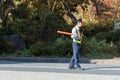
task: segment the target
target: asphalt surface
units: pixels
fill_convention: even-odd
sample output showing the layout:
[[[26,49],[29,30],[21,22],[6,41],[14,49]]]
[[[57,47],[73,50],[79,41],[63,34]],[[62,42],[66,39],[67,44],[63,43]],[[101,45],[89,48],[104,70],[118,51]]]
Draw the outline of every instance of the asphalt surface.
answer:
[[[86,70],[73,69],[73,70],[68,69],[69,60],[71,59],[65,58],[43,58],[19,57],[0,57],[0,79],[3,80],[120,80],[120,63],[119,65],[120,60],[119,59],[115,60],[111,59],[81,59],[80,65],[82,65],[80,66]]]
[[[0,61],[0,79],[5,80],[34,80],[32,79],[37,80],[77,80],[75,79],[80,80],[120,80],[120,65],[116,65],[100,64],[95,64],[81,63],[81,66],[86,69],[84,70],[74,69],[72,70],[68,69],[68,63],[40,63],[36,62],[38,63],[33,62],[35,63],[29,62],[30,63],[23,62],[19,62],[11,61],[7,62],[2,61],[1,63]]]
[[[85,70],[74,69],[72,70],[68,69],[68,63],[29,63],[13,62],[0,62],[0,70],[11,71],[22,71],[37,72],[48,72],[53,73],[51,72],[55,73],[53,72],[60,73],[68,73],[83,74],[90,74],[105,75],[118,75],[119,77],[120,73],[120,65],[113,65],[97,64],[85,64],[81,63],[81,65]]]

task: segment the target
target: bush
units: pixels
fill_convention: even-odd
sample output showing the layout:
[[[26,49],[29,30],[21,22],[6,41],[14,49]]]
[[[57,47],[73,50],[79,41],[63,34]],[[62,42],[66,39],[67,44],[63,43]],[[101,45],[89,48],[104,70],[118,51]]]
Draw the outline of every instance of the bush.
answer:
[[[46,56],[46,57],[50,54],[49,47],[50,43],[39,42],[35,45],[33,45],[30,47],[30,51],[33,56]]]
[[[56,39],[53,45],[54,45],[53,48],[52,53],[51,51],[52,55],[53,55],[65,57],[67,57],[71,56],[72,52],[72,44],[70,43],[72,43],[71,39],[67,38],[63,36],[61,37]]]
[[[118,51],[117,46],[112,43],[113,42],[109,43],[106,43],[106,40],[102,40],[98,41],[95,37],[91,38],[86,38],[83,42],[83,46],[82,53],[84,53],[84,56],[88,57],[99,58],[97,57],[101,58],[105,58],[104,57],[108,58],[112,56],[118,56]]]
[[[11,55],[16,56],[25,56],[23,57],[33,56],[30,51],[29,49],[26,49],[18,51]]]
[[[35,45],[32,45],[29,50],[29,54],[33,56],[43,56],[48,57],[46,56],[51,57],[69,57],[70,56],[72,52],[71,45],[71,39],[67,38],[66,39],[63,35],[62,37],[56,39],[55,41],[47,43],[43,42],[40,42]],[[27,52],[26,54],[28,54]]]
[[[65,31],[65,28],[68,29],[65,24],[65,22],[63,18],[57,14],[48,14],[46,18],[45,19],[45,24],[42,36],[42,40],[47,41],[52,41],[56,39],[57,37],[56,31],[59,30],[63,30],[64,29]]]
[[[83,24],[82,31],[85,33],[83,34],[90,37],[91,35],[92,37],[98,33],[103,32],[107,32],[113,30],[113,20],[109,19],[108,20],[104,19],[103,19],[98,22],[93,21],[95,22],[88,22]]]
[[[120,35],[119,31],[114,31],[116,32],[112,31],[107,31],[109,32],[101,32],[96,34],[95,36],[98,40],[102,40],[106,39],[107,42],[111,42],[111,41],[115,43],[120,39]]]
[[[12,51],[10,49],[10,47],[2,37],[0,35],[0,54],[8,52]]]
[[[119,55],[120,57],[120,37],[118,41],[116,44]]]

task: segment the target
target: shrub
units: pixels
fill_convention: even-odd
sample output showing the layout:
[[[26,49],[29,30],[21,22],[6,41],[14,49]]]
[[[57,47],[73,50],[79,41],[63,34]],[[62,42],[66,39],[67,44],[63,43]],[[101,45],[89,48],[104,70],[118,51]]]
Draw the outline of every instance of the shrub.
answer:
[[[67,38],[63,36],[61,37],[56,39],[53,45],[55,45],[53,47],[52,54],[58,56],[68,57],[71,56],[72,52],[72,46],[71,41],[72,43],[71,39]]]
[[[32,45],[30,48],[30,53],[34,56],[45,56],[48,57],[46,56],[53,57],[69,57],[70,56],[72,52],[71,45],[71,39],[67,38],[66,39],[63,35],[62,37],[56,39],[55,41],[47,43],[41,42],[37,43],[36,45]]]
[[[99,58],[97,57],[101,58],[100,57],[102,58],[107,57],[105,58],[113,56],[118,56],[118,51],[117,46],[112,43],[113,42],[109,43],[106,43],[106,40],[101,40],[99,41],[94,37],[90,38],[86,38],[83,42],[83,43],[82,47],[83,45],[82,54],[83,52],[86,57],[90,57],[91,54],[93,58]]]
[[[119,31],[114,31],[116,32],[112,31],[107,31],[109,32],[101,32],[96,34],[95,36],[98,40],[102,40],[106,39],[107,42],[111,42],[111,41],[115,43],[120,39],[120,35]]]
[[[99,22],[95,22],[94,20],[94,22],[90,22],[84,23],[82,29],[84,33],[84,35],[89,36],[89,37],[92,36],[92,37],[98,33],[103,32],[107,32],[113,30],[113,20],[109,19],[108,20],[104,19],[100,20]]]
[[[0,35],[0,54],[8,52],[12,51],[10,49],[10,47],[2,37]]]
[[[120,37],[118,41],[116,44],[119,55],[120,57]]]
[[[45,23],[43,32],[42,36],[42,40],[47,41],[52,41],[56,39],[57,37],[56,31],[61,29],[62,31],[64,29],[65,31],[65,28],[68,29],[65,24],[65,22],[63,18],[57,14],[48,14],[46,18],[45,19]]]
[[[29,57],[27,56],[33,56],[30,51],[29,49],[26,49],[18,51],[11,55],[16,56],[22,56],[27,57],[25,56]]]
[[[30,51],[33,56],[48,56],[50,53],[49,49],[48,51],[50,43],[38,42],[37,44],[33,45],[30,47]]]

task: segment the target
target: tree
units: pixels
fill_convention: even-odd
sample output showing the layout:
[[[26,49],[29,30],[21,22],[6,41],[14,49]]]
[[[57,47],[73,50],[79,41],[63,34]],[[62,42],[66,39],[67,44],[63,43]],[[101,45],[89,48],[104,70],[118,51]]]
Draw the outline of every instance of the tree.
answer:
[[[0,3],[1,7],[0,5],[0,16],[2,23],[2,29],[4,33],[7,29],[9,22],[9,16],[11,9],[13,9],[14,6],[13,1],[14,0],[1,0]]]
[[[65,11],[63,13],[67,14],[67,17],[68,15],[71,19],[74,25],[76,23],[77,19],[76,18],[72,13],[72,12],[76,12],[78,10],[76,8],[79,4],[81,6],[84,11],[86,7],[87,9],[87,6],[89,2],[89,0],[73,0],[69,1],[65,0],[60,0],[61,5],[62,3],[62,8],[63,10],[61,11]]]

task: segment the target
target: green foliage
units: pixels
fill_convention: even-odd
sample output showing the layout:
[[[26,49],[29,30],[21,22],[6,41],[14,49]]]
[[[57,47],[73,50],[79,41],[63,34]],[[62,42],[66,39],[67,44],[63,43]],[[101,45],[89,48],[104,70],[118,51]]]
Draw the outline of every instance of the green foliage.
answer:
[[[119,41],[120,38],[119,34],[120,36],[120,32],[118,31],[111,31],[107,32],[101,32],[97,33],[95,37],[99,40],[104,40],[105,38],[107,42],[111,42],[111,41],[115,43],[118,41]]]
[[[87,54],[83,57],[91,58],[95,58],[102,59],[109,58],[113,58],[115,56],[110,54],[97,53],[93,53],[91,54]]]
[[[90,55],[95,58],[102,57],[100,58],[104,58],[102,56],[106,57],[106,58],[114,55],[115,56],[120,56],[118,53],[119,53],[116,44],[115,46],[112,42],[110,43],[106,43],[106,40],[102,40],[98,41],[97,39],[93,37],[93,38],[86,39],[88,38],[86,38],[83,42],[83,48],[82,52],[88,57],[90,57]],[[110,56],[107,56],[108,55]]]
[[[120,37],[116,44],[117,49],[118,51],[118,55],[120,52]]]
[[[41,56],[46,57],[71,57],[73,53],[72,52],[72,40],[64,36],[60,36],[62,37],[56,39],[55,41],[51,42],[47,43],[49,42],[38,42],[37,44],[33,45],[28,49],[23,49],[25,50],[18,51],[14,53],[10,53],[2,52],[2,54],[0,55],[5,56],[5,55],[12,56],[39,56],[43,57]],[[119,57],[120,55],[120,54],[117,54],[120,52],[120,48],[119,45],[120,47],[119,40],[116,46],[115,44],[111,42],[112,43],[106,43],[106,40],[102,40],[98,41],[95,37],[91,38],[87,38],[85,37],[82,44],[81,55],[82,57],[93,58],[108,58]]]
[[[24,3],[23,3],[19,5],[18,6],[18,7],[12,10],[11,11],[11,12],[13,16],[13,18],[17,18],[22,19],[20,18],[24,19],[27,18],[30,14],[30,8],[28,8],[28,4]]]
[[[57,30],[62,29],[64,28],[65,22],[61,16],[56,14],[48,14],[45,20],[45,24],[42,36],[43,40],[48,41],[50,41],[56,39],[57,33],[56,35]]]
[[[91,37],[96,35],[98,33],[103,32],[107,32],[113,30],[113,21],[111,19],[105,20],[107,19],[103,19],[98,22],[92,21],[94,22],[89,22],[85,21],[84,26],[83,24],[82,31],[83,31],[85,36],[91,36]]]
[[[58,56],[56,57],[61,57],[62,55],[62,57],[66,56],[66,57],[71,55],[72,50],[71,52],[72,48],[71,50],[71,39],[70,41],[67,37],[66,39],[63,35],[63,37],[56,39],[53,43],[49,42],[51,43],[42,43],[44,42],[37,43],[37,44],[30,47],[30,53],[34,56],[44,56],[55,57]]]
[[[56,39],[53,45],[53,47],[52,54],[58,56],[62,56],[65,57],[63,56],[70,57],[72,53],[72,43],[71,39],[67,38],[63,36],[61,37]]]
[[[11,55],[14,56],[19,56],[17,57],[21,56],[24,57],[22,56],[27,57],[32,56],[32,55],[29,49],[26,49],[18,51]]]
[[[11,22],[11,17],[12,19],[10,12],[13,7],[14,9],[14,4],[12,0],[1,0],[0,3],[1,7],[0,5],[0,26],[1,26],[0,30],[0,34],[8,34],[12,33],[11,27],[9,26]]]
[[[43,41],[42,43],[40,42],[35,45],[33,45],[30,47],[30,51],[32,55],[37,56],[44,56],[42,55],[47,56],[50,54],[49,45],[50,44],[45,44]]]
[[[82,8],[85,9],[86,8],[86,4],[87,6],[89,2],[88,0],[71,0],[69,1],[67,0],[62,1],[64,2],[64,6],[67,11],[71,11],[72,12],[76,11],[76,7],[79,5],[82,5]],[[86,3],[83,5],[81,4]]]
[[[66,36],[61,36],[57,34],[56,33],[57,30],[71,31],[71,25],[66,24],[65,20],[63,18],[63,14],[67,13],[68,12],[73,12],[77,10],[76,7],[77,6],[82,4],[85,3],[85,5],[82,5],[83,10],[87,9],[88,2],[89,0],[41,0],[0,0],[0,4],[4,6],[0,6],[0,22],[2,27],[0,29],[0,33],[1,35],[6,34],[17,34],[21,36],[25,41],[27,44],[27,49],[15,52],[14,54],[10,54],[8,53],[13,51],[11,49],[10,51],[10,46],[6,44],[7,43],[0,39],[0,54],[3,55],[25,56],[51,56],[56,57],[54,56],[61,57],[68,57],[72,55],[71,39],[64,37]],[[98,22],[96,21],[90,22],[89,23],[88,18],[83,20],[84,24],[83,25],[82,30],[87,38],[84,38],[82,46],[83,46],[82,50],[83,56],[89,57],[93,57],[97,58],[100,57],[104,58],[105,57],[120,56],[118,53],[120,52],[120,38],[119,34],[120,35],[119,31],[113,32],[113,19],[102,19]],[[39,42],[42,41],[44,42]]]
[[[8,52],[10,52],[10,48],[7,44],[5,40],[4,42],[4,40],[1,36],[0,38],[0,54]]]

